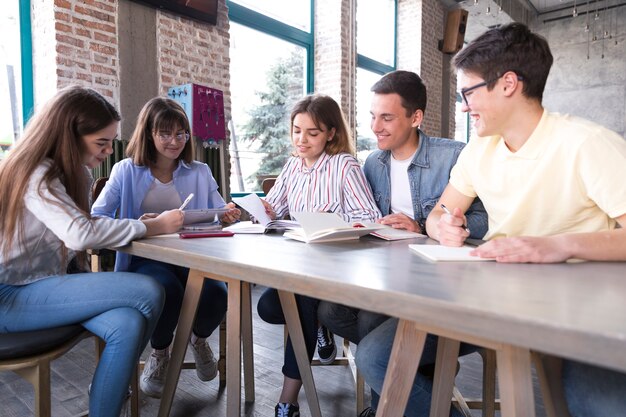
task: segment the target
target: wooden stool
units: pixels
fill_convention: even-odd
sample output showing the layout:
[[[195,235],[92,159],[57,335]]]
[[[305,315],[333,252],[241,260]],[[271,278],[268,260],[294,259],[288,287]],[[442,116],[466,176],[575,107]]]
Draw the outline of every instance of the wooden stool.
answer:
[[[61,327],[36,331],[0,334],[0,371],[14,371],[33,385],[35,402],[35,417],[51,417],[50,362],[68,352],[80,341],[94,335],[79,325]]]

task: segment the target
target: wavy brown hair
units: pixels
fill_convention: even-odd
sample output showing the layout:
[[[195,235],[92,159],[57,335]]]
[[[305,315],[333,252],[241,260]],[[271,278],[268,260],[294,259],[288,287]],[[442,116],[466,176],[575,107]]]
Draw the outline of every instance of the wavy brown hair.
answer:
[[[19,243],[24,241],[23,226],[20,220],[25,209],[24,198],[31,177],[36,168],[46,160],[52,161],[50,167],[43,177],[38,189],[41,197],[63,208],[61,204],[50,201],[43,194],[45,189],[57,198],[61,198],[50,185],[57,178],[65,188],[68,195],[85,216],[90,218],[88,193],[91,177],[83,162],[84,145],[82,140],[83,136],[95,133],[121,120],[119,113],[104,97],[94,90],[77,86],[70,86],[62,89],[38,111],[34,115],[29,122],[22,137],[0,164],[0,232],[2,253],[6,257],[15,243],[14,238],[17,230]]]
[[[127,156],[132,158],[134,164],[141,166],[151,167],[156,163],[157,157],[157,150],[154,143],[154,132],[163,131],[171,131],[178,127],[190,133],[190,125],[184,109],[175,101],[171,99],[160,97],[155,97],[146,103],[142,109],[138,117],[136,126],[126,151]],[[193,138],[189,139],[178,158],[189,164],[193,159],[194,152],[193,145]]]
[[[354,145],[343,114],[339,106],[335,100],[329,96],[321,94],[314,94],[312,95],[307,95],[296,103],[292,111],[290,120],[291,120],[290,132],[293,132],[293,124],[295,117],[299,114],[306,113],[310,116],[317,128],[321,128],[320,124],[324,124],[328,130],[335,129],[335,134],[332,140],[326,143],[324,150],[328,155],[333,155],[343,153],[355,154]]]

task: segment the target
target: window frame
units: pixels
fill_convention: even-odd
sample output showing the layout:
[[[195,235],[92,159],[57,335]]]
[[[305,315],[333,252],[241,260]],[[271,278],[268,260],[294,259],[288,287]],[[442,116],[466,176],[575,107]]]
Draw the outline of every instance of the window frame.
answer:
[[[382,75],[397,69],[397,31],[398,9],[398,0],[394,0],[394,17],[393,28],[394,32],[393,39],[393,65],[388,65],[382,62],[373,59],[361,54],[357,53],[356,62],[356,67]],[[358,50],[358,43],[357,42],[356,49]],[[355,42],[359,41],[355,37]],[[357,2],[357,9],[358,7],[358,0]]]
[[[32,47],[32,34],[31,15],[30,11],[31,7],[31,0],[19,0],[20,41],[21,63],[21,70],[22,84],[21,88],[22,96],[22,108],[23,122],[24,127],[32,115],[34,108],[34,89],[33,70]]]
[[[314,81],[313,77],[314,63],[314,8],[315,0],[310,0],[311,14],[311,20],[310,24],[311,32],[307,32],[287,24],[263,14],[240,5],[233,1],[227,0],[227,5],[229,9],[229,20],[247,27],[278,38],[287,42],[292,43],[305,48],[307,60],[306,71],[306,85],[307,93],[312,93],[314,90]]]
[[[308,95],[314,91],[314,12],[315,0],[310,0],[311,14],[310,33],[248,8],[230,0],[227,0],[228,12],[229,20],[236,23],[299,46],[305,48],[307,61],[306,68],[306,89]],[[231,197],[241,197],[251,193],[250,192],[231,192]],[[260,196],[264,196],[263,192],[253,191]]]

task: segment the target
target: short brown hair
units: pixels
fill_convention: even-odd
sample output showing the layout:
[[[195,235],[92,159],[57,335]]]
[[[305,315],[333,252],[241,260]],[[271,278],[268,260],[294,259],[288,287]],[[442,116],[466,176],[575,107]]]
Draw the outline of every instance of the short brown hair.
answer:
[[[326,143],[324,151],[329,155],[333,155],[341,153],[349,153],[354,155],[354,146],[352,142],[351,134],[347,128],[347,124],[340,108],[336,101],[329,96],[321,94],[315,94],[306,96],[296,103],[291,114],[291,118],[290,131],[293,132],[293,123],[295,118],[298,114],[307,113],[319,129],[323,123],[329,130],[335,128],[335,134],[332,140]]]
[[[490,29],[471,42],[454,57],[453,64],[457,70],[475,74],[487,81],[493,81],[486,87],[491,90],[498,79],[508,71],[514,71],[523,81],[523,87],[522,92],[526,97],[535,98],[541,101],[553,59],[548,43],[545,38],[531,32],[527,26],[519,23],[512,23],[494,29]]]
[[[190,125],[184,109],[175,101],[171,99],[160,97],[156,97],[147,102],[142,109],[138,117],[136,126],[126,151],[127,156],[131,158],[136,165],[150,167],[156,162],[157,152],[154,142],[154,132],[161,131],[171,131],[177,126],[190,134]],[[193,159],[194,151],[193,137],[186,144],[178,159],[190,163]]]
[[[419,75],[413,72],[401,70],[397,70],[386,74],[370,88],[376,94],[397,94],[400,96],[402,105],[405,109],[408,118],[418,110],[425,112],[427,101],[427,90],[422,80]]]

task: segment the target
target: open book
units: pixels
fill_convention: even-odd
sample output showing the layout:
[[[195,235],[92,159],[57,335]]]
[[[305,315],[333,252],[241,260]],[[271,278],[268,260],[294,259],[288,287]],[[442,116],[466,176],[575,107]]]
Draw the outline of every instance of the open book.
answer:
[[[260,223],[254,223],[251,221],[245,221],[236,223],[223,229],[235,233],[244,233],[257,234],[265,233],[271,230],[280,230],[299,227],[298,222],[290,220],[273,220],[268,216],[260,199],[256,194],[252,193],[243,197],[237,198],[232,198],[234,202],[245,210]]]
[[[357,239],[374,231],[384,228],[384,226],[376,223],[361,223],[357,222],[352,224],[345,222],[340,216],[335,213],[313,212],[294,212],[290,214],[300,223],[301,228],[287,231],[283,236],[296,240],[308,243],[328,242],[346,240]]]
[[[408,245],[411,250],[428,260],[433,262],[442,261],[460,261],[464,262],[489,261],[494,261],[495,259],[484,258],[469,255],[469,252],[477,248],[469,246],[455,247],[450,247],[439,245],[427,245],[411,244]]]

